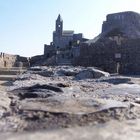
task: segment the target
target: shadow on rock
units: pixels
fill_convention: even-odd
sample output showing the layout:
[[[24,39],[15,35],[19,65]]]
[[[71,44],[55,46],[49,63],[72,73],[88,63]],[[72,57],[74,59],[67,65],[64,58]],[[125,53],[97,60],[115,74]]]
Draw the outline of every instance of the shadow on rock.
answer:
[[[104,79],[99,81],[102,82],[106,82],[116,85],[125,83],[130,84],[134,84],[133,81],[132,83],[130,78],[113,78],[111,79]]]
[[[59,87],[51,85],[44,85],[36,84],[36,85],[29,87],[25,87],[13,90],[12,93],[13,93],[18,96],[20,96],[18,97],[22,100],[28,98],[47,98],[56,94],[57,93],[63,93],[63,90]]]
[[[13,82],[11,81],[7,81],[9,82],[5,82],[0,85],[4,86],[13,86]]]

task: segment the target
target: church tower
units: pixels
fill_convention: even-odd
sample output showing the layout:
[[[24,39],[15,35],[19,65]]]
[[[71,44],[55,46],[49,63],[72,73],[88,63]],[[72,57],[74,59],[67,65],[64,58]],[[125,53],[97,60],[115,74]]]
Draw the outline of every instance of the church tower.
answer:
[[[56,21],[56,35],[60,37],[61,35],[62,37],[63,27],[63,21],[60,15],[60,13]]]

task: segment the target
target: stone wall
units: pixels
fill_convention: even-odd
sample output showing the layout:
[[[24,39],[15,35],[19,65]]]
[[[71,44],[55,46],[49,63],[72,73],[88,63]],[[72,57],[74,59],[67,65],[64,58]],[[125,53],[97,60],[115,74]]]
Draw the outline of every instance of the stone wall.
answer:
[[[45,43],[44,48],[44,55],[47,57],[45,58],[49,58],[55,55],[56,53],[56,49],[52,43],[50,45],[46,45]]]
[[[129,11],[127,12],[123,12],[111,14],[107,15],[106,19],[107,20],[103,22],[102,29],[102,33],[105,33],[110,31],[115,28],[119,29],[120,30],[124,33],[125,36],[133,38],[139,38],[140,36],[140,14],[133,12]]]
[[[2,68],[7,67],[5,68],[18,67],[28,67],[29,66],[29,62],[28,58],[19,56],[20,55],[14,55],[3,53],[1,51],[0,56],[0,67]]]
[[[116,73],[116,72],[128,74],[130,73],[133,74],[140,74],[140,39],[123,39],[123,41],[121,37],[121,44],[117,44],[117,41],[112,38],[105,38],[94,44],[89,45],[85,44],[82,45],[80,49],[80,56],[74,60],[73,64],[76,65],[89,66],[93,66],[98,67],[104,70],[112,73]]]
[[[48,57],[45,56],[47,55],[39,55],[31,57],[30,64],[32,66],[38,66],[43,65],[43,63],[45,60],[46,62]]]
[[[80,56],[74,59],[73,64],[76,65],[89,66],[93,66],[98,67],[106,71],[113,73],[123,73],[130,74],[128,73],[135,74],[140,74],[140,14],[133,12],[129,11],[127,12],[123,12],[111,14],[107,15],[106,19],[107,20],[103,22],[102,29],[102,33],[96,38],[90,41],[90,43],[83,43],[80,47]]]
[[[14,56],[8,54],[2,53],[0,55],[0,67],[13,67],[14,65],[16,60],[16,56],[12,55]]]

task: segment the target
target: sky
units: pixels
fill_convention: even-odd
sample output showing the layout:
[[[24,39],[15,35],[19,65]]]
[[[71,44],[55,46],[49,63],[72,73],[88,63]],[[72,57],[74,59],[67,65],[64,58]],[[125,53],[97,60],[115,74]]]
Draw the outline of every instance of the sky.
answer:
[[[140,0],[0,0],[0,52],[3,52],[13,54],[18,54],[24,56],[31,57],[31,56],[43,54],[44,44],[49,44],[52,40],[52,33],[55,29],[55,21],[58,15],[61,14],[64,24],[64,30],[73,30],[77,33],[83,33],[84,37],[91,39],[98,35],[101,31],[102,24],[105,19],[107,14],[125,11],[134,11],[140,13]]]

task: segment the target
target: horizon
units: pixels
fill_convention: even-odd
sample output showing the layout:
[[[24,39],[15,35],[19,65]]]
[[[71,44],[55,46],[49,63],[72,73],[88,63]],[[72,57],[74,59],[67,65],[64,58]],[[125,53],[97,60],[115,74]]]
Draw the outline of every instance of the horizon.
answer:
[[[24,56],[29,57],[43,54],[44,44],[49,44],[52,40],[52,34],[55,29],[55,21],[60,13],[64,23],[64,30],[73,30],[77,33],[83,33],[85,38],[92,39],[101,33],[102,25],[103,21],[106,19],[106,15],[109,14],[127,11],[132,11],[140,13],[139,7],[140,1],[138,0],[133,1],[129,0],[118,0],[116,4],[111,0],[97,0],[99,1],[91,0],[82,0],[82,4],[80,0],[75,1],[73,0],[69,1],[59,0],[60,1],[52,0],[51,2],[48,0],[29,0],[31,1],[26,0],[18,2],[15,0],[10,1],[10,0],[5,1],[1,0],[0,3],[0,15],[1,20],[0,33],[0,48],[1,48],[0,52],[11,54]]]

